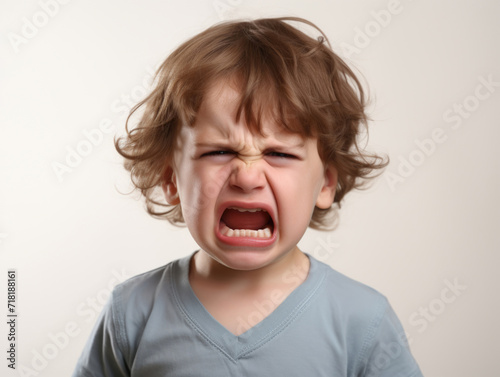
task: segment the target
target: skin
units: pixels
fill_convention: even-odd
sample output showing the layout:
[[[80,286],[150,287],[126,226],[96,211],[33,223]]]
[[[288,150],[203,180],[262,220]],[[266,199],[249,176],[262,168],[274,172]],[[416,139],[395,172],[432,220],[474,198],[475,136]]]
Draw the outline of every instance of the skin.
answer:
[[[163,187],[166,200],[171,204],[182,203],[183,214],[187,227],[200,248],[191,261],[190,282],[194,291],[207,310],[230,331],[237,335],[247,330],[253,323],[244,328],[240,319],[255,310],[254,301],[268,300],[271,291],[275,293],[274,307],[268,306],[267,315],[306,278],[310,260],[296,247],[308,226],[315,206],[328,209],[333,202],[337,180],[336,169],[331,166],[324,166],[317,149],[317,140],[285,131],[267,117],[262,123],[264,135],[252,133],[244,123],[243,116],[237,123],[235,117],[239,94],[236,88],[224,80],[212,86],[201,105],[193,128],[184,126],[180,133],[173,166],[168,168]],[[221,213],[228,205],[249,208],[266,208],[274,220],[274,234],[272,240],[244,240],[242,245],[229,243],[219,235]],[[291,270],[303,272],[298,279],[283,279]]]

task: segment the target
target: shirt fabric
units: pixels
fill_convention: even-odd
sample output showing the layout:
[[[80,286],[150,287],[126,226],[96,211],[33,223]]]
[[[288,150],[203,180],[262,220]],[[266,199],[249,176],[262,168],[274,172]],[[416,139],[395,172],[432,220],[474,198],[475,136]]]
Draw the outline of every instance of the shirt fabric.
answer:
[[[73,377],[244,377],[248,376],[327,377],[423,377],[408,348],[403,328],[385,297],[373,289],[343,275],[309,255],[310,269],[307,278],[270,314],[260,322],[239,336],[234,335],[213,318],[197,298],[190,285],[188,277],[191,256],[177,260],[157,269],[138,275],[115,287],[110,299],[100,315],[74,371]],[[256,311],[246,318],[246,323],[258,320],[263,307],[271,302],[255,302]]]

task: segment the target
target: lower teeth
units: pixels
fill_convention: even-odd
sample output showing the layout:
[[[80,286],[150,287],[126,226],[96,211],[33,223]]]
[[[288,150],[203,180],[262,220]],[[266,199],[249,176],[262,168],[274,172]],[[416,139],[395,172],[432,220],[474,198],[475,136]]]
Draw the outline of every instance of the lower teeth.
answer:
[[[264,238],[270,238],[271,236],[271,232],[270,228],[261,229],[257,230],[245,229],[232,229],[224,225],[223,229],[221,231],[222,234],[229,237],[241,237]]]

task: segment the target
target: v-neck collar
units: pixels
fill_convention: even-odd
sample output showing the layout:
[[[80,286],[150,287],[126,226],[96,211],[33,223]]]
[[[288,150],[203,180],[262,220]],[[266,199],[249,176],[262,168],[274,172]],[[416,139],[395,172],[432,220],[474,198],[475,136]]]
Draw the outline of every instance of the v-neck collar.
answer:
[[[261,321],[240,335],[235,335],[218,322],[205,308],[194,293],[189,281],[189,264],[194,253],[173,263],[172,270],[172,279],[171,283],[177,304],[192,328],[216,348],[234,362],[267,343],[283,331],[300,316],[307,307],[323,280],[325,275],[324,271],[315,259],[306,254],[310,261],[310,268],[306,280],[300,285],[271,313]]]

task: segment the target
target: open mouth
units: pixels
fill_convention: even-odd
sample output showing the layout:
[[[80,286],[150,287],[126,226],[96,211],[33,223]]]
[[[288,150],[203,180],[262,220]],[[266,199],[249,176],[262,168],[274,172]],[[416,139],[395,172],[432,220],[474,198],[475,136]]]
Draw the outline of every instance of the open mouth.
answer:
[[[274,223],[269,213],[264,208],[244,208],[231,206],[225,209],[221,216],[219,228],[221,235],[228,237],[252,238],[259,239],[269,239],[272,237],[274,230]]]

